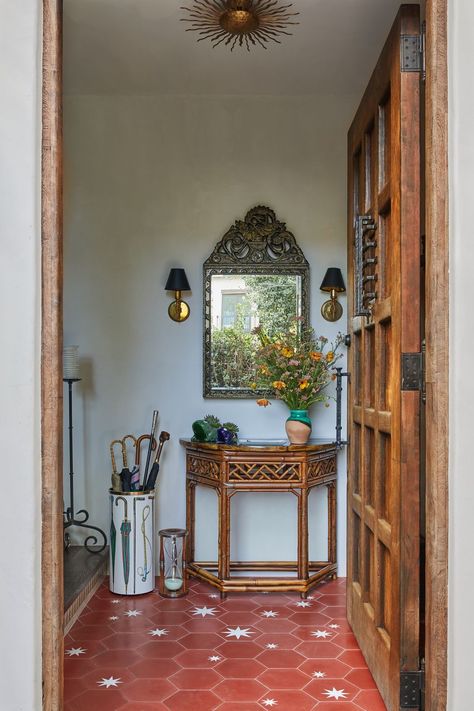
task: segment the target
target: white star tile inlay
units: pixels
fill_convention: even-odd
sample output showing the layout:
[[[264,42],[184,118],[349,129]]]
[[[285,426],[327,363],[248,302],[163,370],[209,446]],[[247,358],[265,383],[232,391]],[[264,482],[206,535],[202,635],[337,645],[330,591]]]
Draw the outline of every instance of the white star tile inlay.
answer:
[[[66,650],[66,654],[71,657],[75,656],[79,656],[83,654],[87,651],[85,648],[77,647],[79,648],[72,648],[68,650]]]
[[[326,675],[326,673],[321,671],[314,671],[312,674],[313,677],[316,678],[324,678]]]
[[[272,707],[277,705],[278,703],[279,702],[274,699],[269,698],[265,699],[260,703],[266,707]]]
[[[208,661],[213,662],[217,662],[221,660],[222,659],[220,656],[216,655],[211,655],[213,656],[208,657]]]
[[[255,634],[248,628],[243,628],[243,629],[239,627],[233,628],[228,627],[225,633],[228,638],[234,637],[239,640],[241,637],[248,637],[252,634]]]
[[[138,610],[127,610],[124,614],[129,617],[136,617],[142,614],[142,612]]]
[[[325,639],[331,636],[332,633],[331,633],[326,630],[317,630],[311,633],[313,637]]]
[[[112,676],[108,678],[101,678],[103,679],[99,681],[96,683],[100,686],[107,688],[113,687],[117,687],[122,682],[120,678],[115,678]]]
[[[115,599],[111,600],[111,603],[114,604],[119,604],[120,602],[120,600],[118,599]]]
[[[340,625],[338,624],[332,624],[328,625],[330,627],[328,628],[335,629],[340,629]]]
[[[340,698],[345,698],[349,695],[342,689],[343,690],[338,690],[334,687],[330,690],[325,690],[324,694],[329,698],[339,699]]]
[[[111,616],[110,615],[109,620],[114,621],[118,620],[120,618],[117,616]]]
[[[311,603],[305,600],[302,600],[298,602],[295,604],[299,607],[306,608],[311,607]]]
[[[273,618],[277,617],[279,613],[275,611],[269,610],[270,611],[266,611],[262,612],[262,616],[268,618]]]
[[[168,630],[164,629],[160,629],[156,628],[158,629],[151,630],[147,633],[150,635],[156,637],[160,637],[164,636],[168,634]]]
[[[277,649],[279,645],[275,643],[269,643],[264,646],[268,649]]]
[[[205,606],[203,607],[196,607],[193,612],[194,617],[195,616],[202,616],[203,618],[207,616],[207,615],[211,615],[213,616],[215,612],[215,608],[211,607],[212,608],[208,608]]]

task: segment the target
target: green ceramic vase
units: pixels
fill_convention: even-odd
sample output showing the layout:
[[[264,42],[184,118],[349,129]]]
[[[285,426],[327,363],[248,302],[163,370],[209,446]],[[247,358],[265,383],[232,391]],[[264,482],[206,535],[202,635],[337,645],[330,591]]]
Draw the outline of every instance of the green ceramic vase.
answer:
[[[311,433],[312,423],[307,410],[290,410],[290,414],[287,420],[285,426],[288,438],[291,444],[306,444]]]

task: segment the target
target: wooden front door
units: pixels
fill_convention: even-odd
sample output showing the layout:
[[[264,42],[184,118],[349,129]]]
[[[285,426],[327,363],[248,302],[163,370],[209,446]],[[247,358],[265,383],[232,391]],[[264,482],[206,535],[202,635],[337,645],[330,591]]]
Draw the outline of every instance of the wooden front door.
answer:
[[[349,317],[351,337],[349,415],[350,441],[348,503],[348,618],[389,711],[400,709],[400,687],[408,680],[401,672],[417,672],[420,667],[419,599],[420,595],[420,391],[416,382],[421,359],[420,274],[420,72],[414,68],[418,58],[415,36],[420,34],[419,6],[402,5],[349,131]],[[416,686],[417,676],[408,678]]]

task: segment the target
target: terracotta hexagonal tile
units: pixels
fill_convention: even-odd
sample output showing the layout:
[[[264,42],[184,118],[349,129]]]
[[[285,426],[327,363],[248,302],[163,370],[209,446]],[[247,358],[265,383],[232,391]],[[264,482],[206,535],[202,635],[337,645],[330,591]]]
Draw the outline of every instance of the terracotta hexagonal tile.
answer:
[[[366,711],[386,711],[386,707],[380,694],[377,690],[363,690],[356,696],[355,701],[358,705],[358,706]]]
[[[368,669],[354,669],[347,674],[345,678],[361,690],[376,689],[376,685],[371,673]]]
[[[324,658],[337,658],[341,653],[342,649],[336,645],[329,641],[318,641],[314,642],[303,642],[296,647],[296,650],[307,658],[315,659]]]
[[[255,628],[265,633],[271,633],[271,632],[284,634],[287,633],[293,633],[297,628],[297,624],[289,619],[269,619],[263,618],[254,624]]]
[[[295,651],[289,650],[280,650],[269,650],[264,652],[259,655],[258,660],[268,668],[297,668],[305,661],[304,657]]]
[[[168,707],[166,707],[163,703],[153,702],[146,702],[141,701],[137,702],[129,702],[127,703],[117,711],[169,711]]]
[[[103,644],[108,650],[125,649],[134,649],[148,640],[146,631],[142,631],[139,633],[123,633],[119,632],[113,635],[111,635],[103,639]]]
[[[66,658],[64,661],[64,676],[66,680],[68,679],[81,678],[96,668],[92,660],[88,660],[75,657],[71,658]]]
[[[175,657],[175,661],[183,668],[212,668],[218,662],[211,662],[209,659],[210,656],[219,656],[221,661],[225,657],[217,651],[201,650],[187,650]]]
[[[130,683],[124,685],[120,692],[130,701],[161,701],[176,692],[176,687],[167,680],[154,678],[145,678],[141,679],[137,679]]]
[[[97,670],[98,669],[113,667],[121,669],[127,669],[133,664],[139,660],[139,656],[136,651],[128,649],[121,649],[119,650],[109,650],[98,655],[94,659],[94,664]]]
[[[246,612],[234,611],[236,612],[226,612],[220,615],[219,619],[222,625],[231,626],[249,627],[255,625],[259,619],[257,616],[252,613]]]
[[[256,678],[261,672],[265,671],[266,668],[256,660],[252,658],[253,659],[228,659],[218,664],[216,668],[223,677],[228,678]]]
[[[125,704],[126,700],[122,695],[120,691],[116,689],[108,688],[110,689],[100,689],[88,690],[71,700],[68,704],[68,711],[116,711],[121,708]]]
[[[359,689],[345,679],[325,678],[321,679],[313,679],[305,688],[305,692],[320,702],[332,700],[337,701],[353,701],[355,697],[359,692]],[[334,697],[330,697],[330,693],[334,693]]]
[[[206,633],[218,633],[222,631],[223,623],[217,618],[209,618],[193,617],[182,628],[186,630],[186,633],[195,633],[199,634]]]
[[[192,618],[188,613],[180,611],[162,611],[158,610],[149,615],[150,624],[156,626],[179,625],[185,624]]]
[[[222,639],[217,634],[211,633],[204,633],[200,634],[189,634],[182,638],[180,641],[184,648],[189,649],[205,649],[212,650],[222,643]]]
[[[352,633],[348,633],[344,632],[345,633],[339,633],[334,636],[332,641],[344,649],[349,650],[358,650],[359,648],[357,641],[355,637]]]
[[[297,611],[288,619],[296,625],[301,625],[305,626],[314,625],[326,625],[330,623],[330,616],[327,615],[320,611],[313,611],[303,612]]]
[[[78,633],[80,634],[80,638],[85,641],[90,640],[102,640],[106,637],[111,635],[114,631],[110,626],[106,625],[99,626],[97,625],[86,625],[79,627]]]
[[[257,701],[261,696],[267,692],[267,688],[257,681],[249,679],[227,679],[214,688],[214,692],[218,698],[223,701],[244,702],[248,702]]]
[[[240,640],[238,641],[233,641],[225,642],[218,647],[217,652],[220,655],[226,658],[248,658],[255,657],[261,653],[261,648],[253,642]]]
[[[355,668],[366,668],[366,663],[364,658],[362,654],[359,650],[349,650],[343,652],[339,657],[340,661],[344,662],[349,666]]]
[[[338,659],[312,659],[307,661],[298,668],[312,678],[316,672],[322,673],[326,676],[322,678],[344,678],[350,670],[350,667],[343,663]]]
[[[136,651],[143,657],[168,659],[174,657],[184,650],[184,647],[178,642],[159,640],[161,641],[151,641],[136,648]]]
[[[276,701],[278,709],[284,709],[284,711],[311,711],[314,706],[314,699],[306,694],[304,691],[284,690],[275,690],[271,689],[268,694],[260,699],[261,708],[265,708],[262,702],[266,699],[272,699]]]
[[[355,711],[360,711],[360,707],[354,703],[350,702],[344,702],[331,700],[326,702],[318,703],[317,708],[316,706],[317,711],[337,711]]]
[[[66,677],[64,683],[64,699],[66,704],[75,697],[87,690],[87,687],[83,680],[79,678]]]
[[[263,619],[267,619],[264,613],[272,612],[277,614],[275,617],[271,617],[267,618],[276,620],[283,619],[287,618],[294,613],[294,610],[288,606],[281,606],[281,600],[279,605],[272,604],[264,605],[258,607],[254,610],[254,614]]]
[[[270,689],[302,689],[310,681],[310,677],[297,669],[282,669],[268,669],[257,677],[259,681]]]
[[[198,669],[182,669],[172,677],[171,682],[179,689],[211,689],[222,681],[222,676],[212,669],[196,668]]]
[[[229,612],[250,612],[254,611],[257,606],[252,598],[245,598],[239,595],[239,597],[233,596],[229,596],[226,600],[221,603],[224,609]]]
[[[78,660],[78,659],[83,660],[90,659],[107,650],[104,644],[98,640],[82,640],[78,637],[76,641],[65,643],[65,660],[69,659]],[[66,650],[73,648],[77,648],[80,647],[86,650],[85,654],[78,657],[70,657],[66,654]]]
[[[150,659],[144,658],[129,667],[130,673],[139,678],[167,678],[169,677],[181,669],[177,662],[172,659]]]
[[[277,645],[276,649],[294,649],[301,642],[291,634],[279,634],[265,633],[258,637],[257,642],[261,647],[266,648],[267,644]]]
[[[164,701],[165,705],[172,711],[214,711],[219,705],[219,698],[209,691],[179,691]]]

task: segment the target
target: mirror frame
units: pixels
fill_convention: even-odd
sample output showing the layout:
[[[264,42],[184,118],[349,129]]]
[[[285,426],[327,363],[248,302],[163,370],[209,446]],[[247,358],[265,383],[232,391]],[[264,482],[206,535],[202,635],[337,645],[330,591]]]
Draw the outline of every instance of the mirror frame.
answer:
[[[224,274],[237,275],[292,275],[301,277],[301,317],[306,324],[310,324],[310,272],[309,265],[293,234],[287,230],[286,224],[278,220],[273,210],[265,206],[256,206],[248,211],[243,220],[236,220],[234,224],[217,244],[209,258],[203,264],[203,310],[204,320],[203,357],[203,397],[210,399],[249,399],[265,395],[267,391],[247,389],[216,389],[212,387],[211,378],[211,284],[212,276]]]

